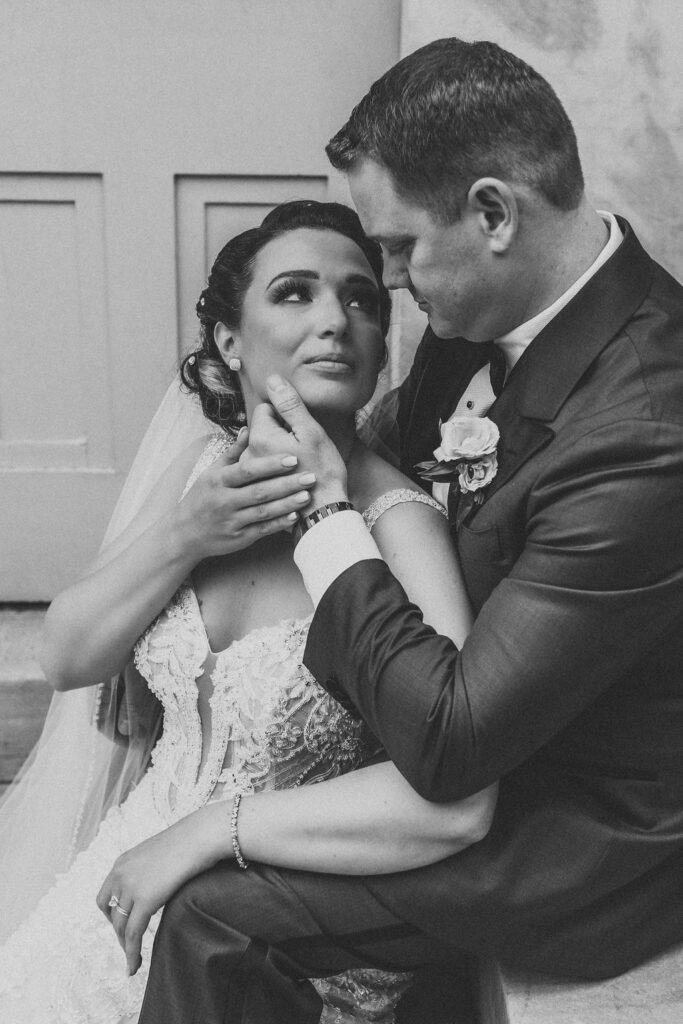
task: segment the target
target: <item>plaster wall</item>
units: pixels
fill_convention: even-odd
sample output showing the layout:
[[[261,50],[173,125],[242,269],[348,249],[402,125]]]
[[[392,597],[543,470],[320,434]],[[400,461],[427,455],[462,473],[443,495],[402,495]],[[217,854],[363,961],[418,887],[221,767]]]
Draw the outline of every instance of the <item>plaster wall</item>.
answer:
[[[683,280],[683,117],[683,7],[679,0],[403,0],[400,54],[405,55],[434,39],[455,34],[466,40],[491,39],[524,59],[548,79],[567,110],[576,130],[589,196],[596,207],[618,212],[629,220],[645,248],[677,278]],[[412,340],[424,322],[405,302],[400,309],[402,325],[401,370],[409,366]]]

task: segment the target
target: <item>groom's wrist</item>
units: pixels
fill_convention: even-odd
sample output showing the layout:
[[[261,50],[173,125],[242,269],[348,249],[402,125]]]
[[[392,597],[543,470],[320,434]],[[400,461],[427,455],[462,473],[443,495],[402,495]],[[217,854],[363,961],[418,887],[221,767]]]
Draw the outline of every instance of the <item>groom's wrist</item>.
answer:
[[[355,511],[354,507],[351,502],[344,500],[337,500],[326,502],[310,510],[303,512],[299,515],[299,519],[294,531],[296,540],[299,541],[306,532],[318,523],[327,518],[335,514],[345,511]]]
[[[357,562],[369,559],[381,559],[381,555],[361,515],[356,511],[344,509],[322,518],[303,534],[294,551],[294,560],[301,573],[305,585],[314,605],[318,604],[324,593],[337,577]]]

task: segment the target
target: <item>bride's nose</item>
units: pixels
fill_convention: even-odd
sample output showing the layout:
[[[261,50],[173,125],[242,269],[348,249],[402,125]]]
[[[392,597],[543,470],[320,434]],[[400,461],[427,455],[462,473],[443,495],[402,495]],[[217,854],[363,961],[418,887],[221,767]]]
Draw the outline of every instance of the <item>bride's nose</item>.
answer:
[[[346,333],[348,326],[348,313],[345,306],[336,295],[330,294],[321,299],[318,310],[317,333],[321,336],[341,337]]]

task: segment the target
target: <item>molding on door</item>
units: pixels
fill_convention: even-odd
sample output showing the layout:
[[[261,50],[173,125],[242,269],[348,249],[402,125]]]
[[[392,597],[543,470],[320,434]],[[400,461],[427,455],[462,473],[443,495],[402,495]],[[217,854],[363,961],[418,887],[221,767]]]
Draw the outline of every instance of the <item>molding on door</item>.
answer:
[[[240,232],[256,225],[278,203],[294,199],[326,200],[328,195],[328,179],[323,176],[202,176],[175,176],[175,187],[178,319],[178,355],[193,347],[197,337],[198,325],[195,308],[198,297],[204,287],[214,258],[229,239]]]

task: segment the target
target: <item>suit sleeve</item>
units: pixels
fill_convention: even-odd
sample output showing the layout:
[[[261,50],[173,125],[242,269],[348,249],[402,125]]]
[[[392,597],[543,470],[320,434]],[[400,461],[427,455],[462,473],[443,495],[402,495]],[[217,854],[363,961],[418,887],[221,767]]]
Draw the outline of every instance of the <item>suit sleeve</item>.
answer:
[[[466,797],[513,770],[619,681],[652,649],[680,625],[683,613],[683,435],[680,424],[621,421],[572,440],[537,480],[527,508],[526,543],[508,575],[500,582],[482,608],[462,651],[428,627],[382,561],[364,561],[346,570],[323,595],[309,633],[305,665],[332,693],[359,712],[412,786],[427,799],[445,801]]]

